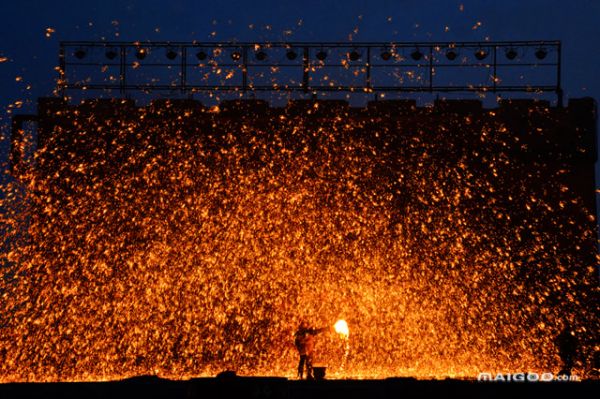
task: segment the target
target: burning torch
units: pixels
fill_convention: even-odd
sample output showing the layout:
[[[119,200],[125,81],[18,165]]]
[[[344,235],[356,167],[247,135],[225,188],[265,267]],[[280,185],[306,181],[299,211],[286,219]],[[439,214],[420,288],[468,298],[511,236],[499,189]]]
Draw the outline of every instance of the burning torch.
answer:
[[[342,319],[340,319],[334,324],[334,328],[335,332],[339,334],[341,339],[348,339],[349,337],[349,329],[346,321]]]
[[[349,346],[349,329],[348,325],[346,321],[340,318],[334,325],[334,330],[344,342],[344,353],[340,367],[340,371],[344,369],[347,357],[348,357],[350,347]]]

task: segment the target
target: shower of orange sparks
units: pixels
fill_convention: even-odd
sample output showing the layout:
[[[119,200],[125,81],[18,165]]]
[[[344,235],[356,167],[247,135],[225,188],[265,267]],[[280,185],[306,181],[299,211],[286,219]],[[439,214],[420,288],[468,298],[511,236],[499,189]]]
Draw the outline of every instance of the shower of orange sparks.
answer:
[[[522,145],[494,120],[442,121],[437,127],[404,127],[403,122],[382,118],[321,118],[300,115],[262,120],[255,116],[237,119],[223,111],[172,117],[147,107],[119,117],[100,118],[82,108],[70,110],[36,155],[41,169],[2,187],[0,224],[4,278],[0,282],[0,381],[96,380],[151,373],[176,378],[210,375],[228,368],[248,374],[291,375],[296,353],[287,349],[297,312],[328,321],[343,313],[353,321],[353,351],[324,342],[323,363],[341,363],[339,377],[383,377],[405,375],[421,377],[472,376],[482,370],[554,370],[559,364],[553,338],[564,314],[586,313],[586,285],[579,259],[561,247],[561,235],[578,244],[594,236],[574,215],[585,212],[580,199],[567,190],[573,172],[536,161],[526,165],[505,148]],[[451,133],[460,132],[478,137],[478,153],[452,148]],[[546,193],[559,197],[570,212],[554,205]],[[348,324],[338,319],[338,334],[349,336]]]

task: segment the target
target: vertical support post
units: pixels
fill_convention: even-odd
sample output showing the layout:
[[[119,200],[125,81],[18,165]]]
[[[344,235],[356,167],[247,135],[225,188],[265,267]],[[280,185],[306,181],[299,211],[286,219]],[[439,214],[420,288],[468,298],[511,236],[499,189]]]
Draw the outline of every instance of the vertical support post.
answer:
[[[243,46],[242,51],[242,71],[243,75],[242,76],[242,89],[244,94],[246,93],[247,89],[247,74],[248,70],[247,55],[248,57],[247,50],[247,46]]]
[[[66,81],[66,66],[65,53],[64,44],[61,42],[59,52],[59,74],[57,88],[59,93],[61,97],[65,97],[66,87],[67,82]]]
[[[557,62],[556,60],[557,66],[556,86],[557,102],[557,107],[562,108],[563,106],[563,93],[561,85],[561,66],[562,58],[561,43],[560,40],[557,44]]]
[[[433,78],[434,74],[433,59],[433,46],[429,46],[429,88],[430,94],[433,90]]]
[[[496,93],[497,87],[497,47],[498,46],[494,45],[493,50],[493,73],[492,77],[493,79],[493,92]]]
[[[371,92],[372,91],[371,80],[371,46],[368,46],[367,49],[366,71],[366,84],[367,92]]]
[[[307,93],[309,90],[309,71],[310,67],[309,56],[309,47],[305,46],[303,50],[303,76],[302,87],[304,92]]]
[[[187,70],[187,46],[186,48],[183,44],[181,47],[181,61],[180,82],[180,89],[182,93],[186,92]]]
[[[126,78],[126,48],[123,44],[120,48],[120,79],[119,83],[120,87],[120,92],[122,95],[125,94]]]

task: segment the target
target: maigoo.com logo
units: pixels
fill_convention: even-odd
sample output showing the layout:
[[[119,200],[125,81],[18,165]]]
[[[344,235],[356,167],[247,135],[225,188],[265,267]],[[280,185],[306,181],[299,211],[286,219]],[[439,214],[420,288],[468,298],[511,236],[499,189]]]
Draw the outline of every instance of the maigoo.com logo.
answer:
[[[513,382],[540,382],[563,381],[580,381],[580,378],[576,375],[568,375],[562,374],[556,375],[549,372],[539,374],[534,372],[520,373],[498,373],[496,374],[483,372],[478,374],[477,380],[480,381]]]

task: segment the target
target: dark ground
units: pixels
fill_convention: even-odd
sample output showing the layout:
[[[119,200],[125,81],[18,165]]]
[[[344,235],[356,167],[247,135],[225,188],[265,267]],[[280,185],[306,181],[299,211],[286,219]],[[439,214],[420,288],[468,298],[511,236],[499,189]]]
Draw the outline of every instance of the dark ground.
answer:
[[[299,381],[282,378],[252,377],[206,378],[183,381],[172,381],[150,376],[143,376],[115,382],[73,383],[22,383],[0,384],[0,398],[59,398],[63,399],[76,398],[228,398],[365,398],[373,399],[388,398],[458,397],[463,398],[511,398],[523,397],[540,398],[544,397],[569,398],[593,397],[600,387],[600,381],[566,382],[484,382],[457,380],[417,380],[409,378],[393,378],[382,380],[343,380]]]

